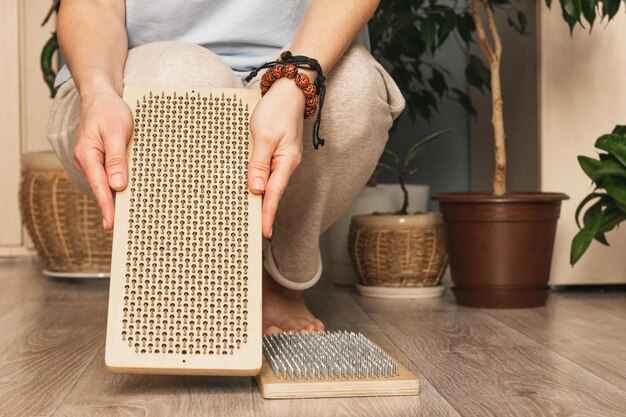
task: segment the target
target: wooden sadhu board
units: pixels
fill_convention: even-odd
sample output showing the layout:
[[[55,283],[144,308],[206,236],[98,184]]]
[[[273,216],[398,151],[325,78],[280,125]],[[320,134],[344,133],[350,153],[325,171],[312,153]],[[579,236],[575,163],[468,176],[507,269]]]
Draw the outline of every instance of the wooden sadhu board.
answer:
[[[269,364],[264,358],[260,374],[255,378],[262,396],[267,399],[320,398],[385,396],[403,396],[419,394],[419,379],[403,366],[399,365],[398,375],[384,378],[344,379],[308,380],[292,380],[278,378],[273,372]]]
[[[128,149],[129,182],[126,189],[116,195],[115,220],[105,359],[108,371],[138,373],[218,375],[256,375],[261,367],[261,197],[248,192],[246,171],[253,143],[249,131],[250,115],[261,94],[245,89],[222,89],[202,87],[168,88],[151,86],[125,88],[124,98],[133,112],[134,126]]]
[[[352,377],[332,376],[324,378],[313,378],[309,376],[303,379],[290,377],[286,375],[279,376],[271,367],[267,357],[263,357],[263,365],[260,373],[256,377],[256,381],[262,396],[267,399],[315,398],[361,397],[419,395],[420,380],[406,368],[386,354],[383,350],[370,341],[370,343],[395,362],[397,373],[393,375],[377,377],[373,375],[366,377]],[[359,354],[354,350],[347,352],[339,352],[329,345],[324,353],[330,356],[336,355],[340,356],[353,357]],[[308,354],[297,348],[297,356],[304,358]]]

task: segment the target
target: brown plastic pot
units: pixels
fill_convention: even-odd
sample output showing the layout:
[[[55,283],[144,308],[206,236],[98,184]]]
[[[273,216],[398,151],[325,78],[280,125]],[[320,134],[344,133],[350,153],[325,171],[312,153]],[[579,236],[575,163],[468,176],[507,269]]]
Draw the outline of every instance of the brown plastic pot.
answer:
[[[545,305],[549,292],[548,283],[557,221],[560,213],[561,201],[569,197],[563,193],[517,193],[498,197],[485,193],[449,193],[436,195],[433,199],[439,202],[445,225],[452,279],[455,286],[452,290],[459,305],[489,308],[525,308]]]

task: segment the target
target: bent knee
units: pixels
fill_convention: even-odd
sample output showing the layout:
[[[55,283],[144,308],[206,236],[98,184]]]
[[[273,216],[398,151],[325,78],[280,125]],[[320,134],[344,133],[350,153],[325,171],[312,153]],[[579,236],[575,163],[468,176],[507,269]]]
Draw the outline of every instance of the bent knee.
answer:
[[[382,66],[362,44],[354,43],[346,52],[329,75],[327,83],[327,97],[328,107],[348,109],[353,113],[361,115],[373,121],[387,125],[387,129],[404,108],[405,100],[394,80]]]
[[[242,82],[219,56],[208,49],[195,44],[170,41],[161,41],[146,44],[130,49],[127,57],[124,74],[124,85],[185,85],[189,86],[198,85],[237,88],[242,87]]]

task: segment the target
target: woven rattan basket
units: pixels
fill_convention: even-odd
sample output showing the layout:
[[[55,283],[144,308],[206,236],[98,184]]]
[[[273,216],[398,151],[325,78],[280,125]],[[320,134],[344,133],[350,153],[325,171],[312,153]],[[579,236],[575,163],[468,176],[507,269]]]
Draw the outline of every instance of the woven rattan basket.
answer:
[[[354,216],[351,223],[348,244],[348,248],[352,264],[356,272],[360,285],[383,287],[430,287],[439,285],[447,263],[447,254],[442,220],[438,212],[408,215],[364,215]]]
[[[20,207],[22,219],[38,253],[44,262],[47,270],[55,272],[74,273],[110,273],[112,233],[103,231],[99,210],[95,202],[81,192],[70,179],[54,154],[49,152],[38,152],[24,155],[22,162],[23,169],[20,191]]]

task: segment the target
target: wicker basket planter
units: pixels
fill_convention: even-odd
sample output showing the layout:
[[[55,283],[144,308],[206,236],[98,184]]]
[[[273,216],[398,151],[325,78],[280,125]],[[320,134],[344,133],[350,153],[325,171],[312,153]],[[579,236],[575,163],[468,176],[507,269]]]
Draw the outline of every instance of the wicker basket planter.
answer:
[[[49,152],[25,154],[22,162],[23,170],[20,191],[20,208],[23,222],[46,269],[53,272],[63,273],[106,274],[110,272],[112,240],[112,233],[103,231],[101,224],[101,217],[96,203],[79,191],[66,173],[54,154]]]
[[[348,248],[352,264],[357,274],[360,286],[382,288],[381,293],[396,293],[388,288],[410,288],[439,287],[447,262],[447,254],[442,220],[438,212],[407,215],[361,215],[353,217],[348,241]],[[439,291],[432,294],[439,295]]]

